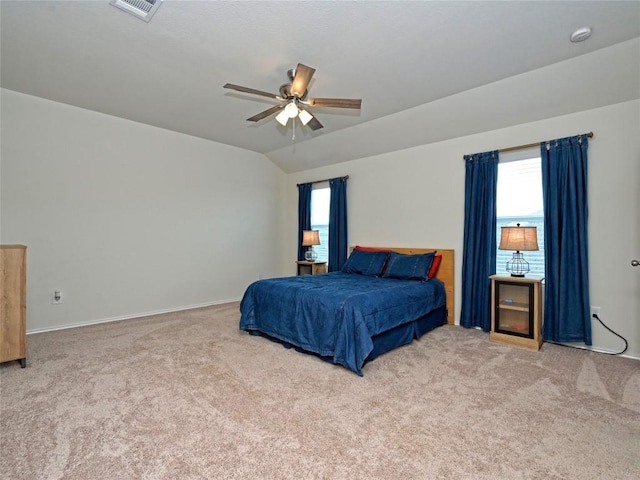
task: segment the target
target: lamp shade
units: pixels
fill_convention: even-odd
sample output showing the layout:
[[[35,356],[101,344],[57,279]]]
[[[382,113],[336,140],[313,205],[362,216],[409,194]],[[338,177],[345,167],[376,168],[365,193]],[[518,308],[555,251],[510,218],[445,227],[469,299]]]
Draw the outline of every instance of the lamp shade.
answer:
[[[537,228],[534,226],[521,226],[518,222],[517,226],[505,226],[501,227],[501,240],[498,248],[501,250],[526,251],[535,251],[539,250],[537,239]]]
[[[306,126],[313,117],[309,112],[303,109],[299,109],[299,118],[303,126]]]
[[[303,233],[302,246],[307,246],[320,245],[319,230],[304,230]]]
[[[287,111],[283,109],[275,118],[282,126],[286,126],[289,119],[289,116]]]

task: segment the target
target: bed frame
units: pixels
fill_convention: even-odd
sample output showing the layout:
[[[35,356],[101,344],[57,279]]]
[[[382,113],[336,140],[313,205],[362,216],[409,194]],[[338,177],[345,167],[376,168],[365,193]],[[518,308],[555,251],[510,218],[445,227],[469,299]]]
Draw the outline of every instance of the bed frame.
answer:
[[[442,254],[442,260],[436,278],[442,281],[445,287],[446,295],[447,317],[447,323],[453,325],[455,322],[455,313],[454,309],[455,301],[455,288],[454,267],[455,253],[453,249],[427,248],[382,247],[374,247],[386,250],[390,250],[402,254],[420,254],[432,252],[436,250],[438,254]],[[350,252],[356,247],[351,247]]]

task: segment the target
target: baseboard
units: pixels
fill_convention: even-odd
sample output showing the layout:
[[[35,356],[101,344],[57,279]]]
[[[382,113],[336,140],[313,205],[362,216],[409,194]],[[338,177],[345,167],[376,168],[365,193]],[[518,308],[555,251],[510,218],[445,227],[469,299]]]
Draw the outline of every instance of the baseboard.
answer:
[[[190,310],[224,304],[238,302],[242,299],[229,299],[195,305],[186,306],[148,312],[96,320],[59,326],[36,329],[26,331],[27,335],[74,328],[112,322],[132,319],[177,312]]]
[[[582,347],[575,347],[584,350],[591,351],[597,353],[607,354],[635,360],[640,360],[640,357],[628,354],[620,354],[614,351],[610,351],[605,349],[598,348]]]
[[[640,360],[640,357],[638,356],[627,354],[622,354],[597,347],[582,345],[576,345],[558,342],[544,341],[548,343],[566,347],[571,348],[605,354],[619,356],[625,358],[636,360]]]

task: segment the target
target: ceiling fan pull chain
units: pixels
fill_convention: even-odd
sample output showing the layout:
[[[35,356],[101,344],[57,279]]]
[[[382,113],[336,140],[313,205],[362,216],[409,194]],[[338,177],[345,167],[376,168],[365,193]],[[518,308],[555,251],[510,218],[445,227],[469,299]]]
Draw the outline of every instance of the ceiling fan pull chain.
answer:
[[[295,140],[295,116],[292,120],[293,133],[292,136],[292,141]]]

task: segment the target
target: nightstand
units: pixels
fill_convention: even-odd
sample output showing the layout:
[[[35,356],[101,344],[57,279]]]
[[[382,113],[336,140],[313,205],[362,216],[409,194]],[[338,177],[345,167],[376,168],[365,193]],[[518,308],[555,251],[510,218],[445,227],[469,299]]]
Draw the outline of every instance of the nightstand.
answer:
[[[326,262],[299,261],[297,261],[297,275],[315,275],[327,273]]]
[[[539,350],[543,342],[541,327],[542,321],[542,310],[541,285],[543,278],[534,276],[523,277],[499,276],[494,274],[491,278],[491,304],[492,310],[490,340],[493,342],[521,347],[533,350]]]

